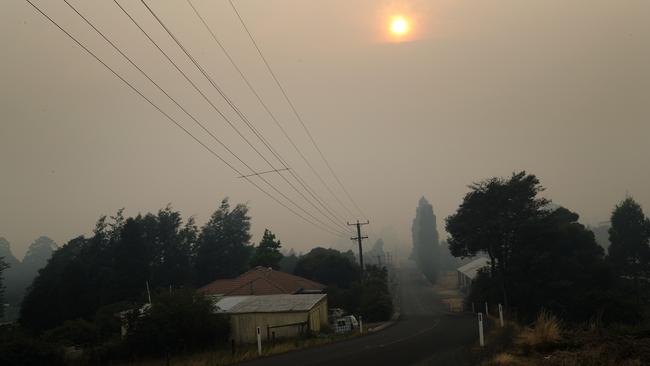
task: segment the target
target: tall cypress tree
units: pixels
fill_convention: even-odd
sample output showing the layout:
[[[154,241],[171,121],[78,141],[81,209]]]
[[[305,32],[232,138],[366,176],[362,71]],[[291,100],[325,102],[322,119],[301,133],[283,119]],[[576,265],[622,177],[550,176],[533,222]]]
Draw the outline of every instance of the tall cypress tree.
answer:
[[[412,257],[417,263],[419,267],[425,275],[431,282],[435,282],[437,278],[439,251],[439,239],[436,220],[432,205],[423,197],[419,200],[416,215],[412,225],[412,232],[413,250]]]

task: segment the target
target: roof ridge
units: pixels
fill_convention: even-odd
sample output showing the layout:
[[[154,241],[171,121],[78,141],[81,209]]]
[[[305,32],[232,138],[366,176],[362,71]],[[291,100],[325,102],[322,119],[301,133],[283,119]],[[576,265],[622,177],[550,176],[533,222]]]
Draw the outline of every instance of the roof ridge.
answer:
[[[282,288],[270,281],[266,278],[262,277],[257,277],[259,278],[255,278],[250,281],[244,283],[238,287],[235,288],[224,294],[228,295],[238,290],[251,285],[255,282],[259,280],[263,280],[272,286],[273,286],[282,291],[287,291],[286,289]],[[252,292],[251,295],[253,295]]]

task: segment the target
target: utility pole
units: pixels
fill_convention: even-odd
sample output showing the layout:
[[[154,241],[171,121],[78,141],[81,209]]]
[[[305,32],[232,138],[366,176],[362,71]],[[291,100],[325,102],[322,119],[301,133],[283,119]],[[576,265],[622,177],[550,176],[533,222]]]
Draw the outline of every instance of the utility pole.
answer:
[[[363,259],[362,240],[369,238],[366,236],[362,236],[361,233],[361,226],[364,225],[368,225],[369,221],[362,223],[358,220],[356,221],[358,222],[350,224],[348,221],[348,226],[356,226],[357,230],[357,237],[354,237],[350,239],[358,241],[359,251],[359,256],[361,269],[361,273],[363,274],[364,266]]]

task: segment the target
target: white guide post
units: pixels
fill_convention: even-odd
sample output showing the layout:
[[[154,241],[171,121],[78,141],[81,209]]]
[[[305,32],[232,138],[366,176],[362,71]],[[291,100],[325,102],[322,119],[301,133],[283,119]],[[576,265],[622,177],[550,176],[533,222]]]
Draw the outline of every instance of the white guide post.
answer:
[[[363,325],[362,316],[359,316],[359,325],[360,333],[363,334]]]
[[[503,309],[502,304],[500,304],[498,305],[499,313],[500,323],[501,327],[505,327],[504,326]]]
[[[485,343],[484,342],[483,323],[483,315],[482,313],[478,313],[479,332],[479,336],[480,346],[483,347],[484,347]]]
[[[261,338],[261,334],[259,325],[256,329],[257,337],[258,355],[262,356],[261,355],[262,353]]]

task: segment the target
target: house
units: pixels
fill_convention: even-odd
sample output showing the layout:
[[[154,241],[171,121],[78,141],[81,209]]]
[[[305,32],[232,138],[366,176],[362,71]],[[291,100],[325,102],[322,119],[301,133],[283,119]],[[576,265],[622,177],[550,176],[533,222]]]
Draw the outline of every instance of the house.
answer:
[[[299,295],[285,294],[266,295],[230,296],[215,298],[216,312],[229,315],[231,327],[231,339],[238,343],[256,343],[258,326],[263,341],[295,337],[302,335],[319,333],[322,326],[328,323],[327,294],[303,294]]]
[[[489,266],[490,262],[489,258],[480,257],[462,266],[457,269],[458,282],[458,286],[461,290],[466,291],[469,289],[473,281],[476,277],[480,269],[484,268]]]
[[[261,295],[288,294],[319,294],[324,293],[326,286],[322,284],[297,276],[267,268],[258,266],[233,279],[223,279],[217,280],[199,289],[199,291],[207,295],[232,296]]]

